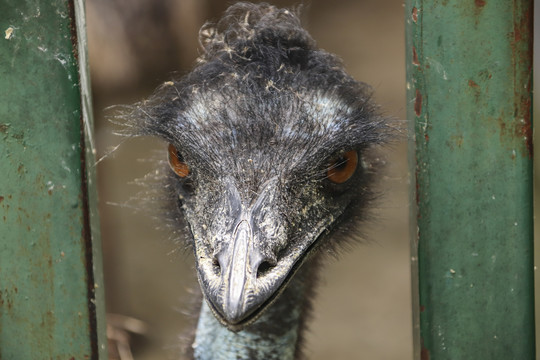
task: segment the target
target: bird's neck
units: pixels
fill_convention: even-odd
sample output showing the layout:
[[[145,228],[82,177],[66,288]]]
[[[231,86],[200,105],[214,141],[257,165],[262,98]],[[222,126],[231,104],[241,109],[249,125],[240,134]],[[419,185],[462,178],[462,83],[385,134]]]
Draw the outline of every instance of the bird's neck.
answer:
[[[193,344],[194,359],[199,360],[287,360],[298,359],[300,352],[299,347],[302,337],[305,319],[310,305],[309,299],[312,293],[313,280],[305,266],[295,276],[279,298],[265,312],[257,321],[243,330],[237,333],[230,331],[218,322],[204,300],[202,306],[196,332],[195,340]]]

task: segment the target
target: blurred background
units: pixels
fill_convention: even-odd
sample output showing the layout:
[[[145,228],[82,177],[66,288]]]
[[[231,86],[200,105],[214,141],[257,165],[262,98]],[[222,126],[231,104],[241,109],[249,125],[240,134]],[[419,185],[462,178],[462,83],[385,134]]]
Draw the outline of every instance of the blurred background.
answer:
[[[374,220],[366,225],[366,240],[323,268],[322,276],[306,346],[308,359],[412,359],[412,339],[408,223],[408,188],[405,137],[400,141],[380,151],[387,164],[378,185],[384,195],[376,206]],[[149,139],[136,139],[124,143],[98,164],[100,204],[108,312],[143,321],[142,334],[131,336],[130,346],[135,359],[169,359],[178,354],[181,335],[189,331],[194,324],[194,314],[190,314],[193,296],[191,290],[197,287],[191,254],[175,247],[166,233],[156,229],[157,223],[143,212],[137,212],[128,205],[142,188],[133,182],[155,168],[149,159],[157,154],[165,158],[165,144]],[[86,0],[88,31],[98,155],[99,159],[121,142],[121,138],[113,135],[114,127],[104,117],[108,106],[119,104],[130,104],[145,98],[160,84],[174,76],[188,72],[199,53],[198,30],[206,20],[216,20],[232,1],[201,0]],[[403,0],[311,0],[304,14],[304,23],[321,48],[341,56],[350,74],[374,87],[376,99],[386,115],[398,122],[405,120],[405,65]],[[288,7],[298,5],[298,1],[272,1],[274,5]],[[133,326],[123,317],[115,317],[111,320],[119,326]]]

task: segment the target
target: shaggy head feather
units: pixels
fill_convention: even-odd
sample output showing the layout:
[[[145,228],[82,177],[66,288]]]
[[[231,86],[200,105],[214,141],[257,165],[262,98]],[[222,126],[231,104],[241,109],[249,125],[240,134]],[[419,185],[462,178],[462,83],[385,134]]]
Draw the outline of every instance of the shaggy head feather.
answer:
[[[189,167],[189,176],[181,177],[169,170],[167,182],[168,195],[174,210],[168,215],[182,227],[180,219],[186,223],[186,240],[193,246],[199,279],[206,301],[217,319],[231,330],[238,331],[255,321],[281,294],[298,268],[322,246],[332,247],[339,241],[333,236],[336,230],[361,219],[371,197],[370,184],[373,171],[369,159],[370,150],[387,139],[388,127],[372,102],[370,87],[349,77],[337,57],[317,48],[313,39],[301,26],[297,13],[264,4],[239,3],[231,7],[217,24],[204,25],[199,36],[204,50],[193,70],[181,79],[166,82],[147,100],[134,106],[122,116],[126,120],[132,135],[150,135],[162,138],[177,149],[179,159]],[[358,165],[351,177],[341,184],[328,179],[329,167],[351,150],[359,155]]]

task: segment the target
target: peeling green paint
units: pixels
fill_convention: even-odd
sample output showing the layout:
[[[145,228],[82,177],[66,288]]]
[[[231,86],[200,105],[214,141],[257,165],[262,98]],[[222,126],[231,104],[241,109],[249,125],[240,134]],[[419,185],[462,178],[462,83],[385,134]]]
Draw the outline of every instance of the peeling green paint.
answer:
[[[532,0],[441,1],[409,0],[406,5],[407,91],[411,135],[410,150],[411,175],[415,186],[411,195],[413,209],[413,279],[420,279],[414,284],[417,340],[416,358],[435,360],[444,359],[535,359],[534,322],[532,176]]]
[[[79,58],[80,52],[75,22],[75,7],[82,10],[82,2],[64,1],[33,1],[8,0],[0,2],[0,28],[6,35],[0,39],[0,201],[0,359],[86,359],[105,358],[103,293],[95,291],[96,287],[103,289],[97,216],[90,217],[95,208],[95,189],[92,183],[94,174],[88,171],[87,162],[93,163],[90,143],[83,136],[83,124],[90,123],[91,116],[83,104],[90,99],[83,95],[89,91],[80,82],[87,70],[85,63],[79,76]]]

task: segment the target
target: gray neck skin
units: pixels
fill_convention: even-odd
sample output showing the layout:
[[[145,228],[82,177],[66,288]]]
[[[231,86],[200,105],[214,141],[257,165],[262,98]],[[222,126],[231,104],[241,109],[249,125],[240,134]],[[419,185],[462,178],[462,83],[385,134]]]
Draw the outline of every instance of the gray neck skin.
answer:
[[[303,323],[310,304],[307,300],[311,295],[313,280],[311,276],[307,276],[310,271],[306,269],[312,267],[305,264],[294,277],[285,290],[275,303],[271,305],[257,321],[243,330],[237,333],[230,331],[216,320],[204,299],[202,306],[196,332],[195,340],[192,346],[195,360],[292,360],[300,357],[299,345],[303,328]]]

